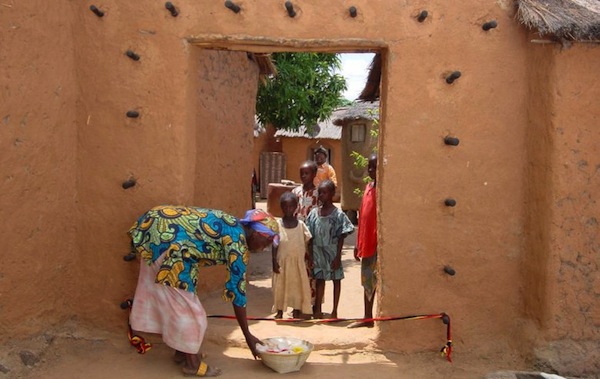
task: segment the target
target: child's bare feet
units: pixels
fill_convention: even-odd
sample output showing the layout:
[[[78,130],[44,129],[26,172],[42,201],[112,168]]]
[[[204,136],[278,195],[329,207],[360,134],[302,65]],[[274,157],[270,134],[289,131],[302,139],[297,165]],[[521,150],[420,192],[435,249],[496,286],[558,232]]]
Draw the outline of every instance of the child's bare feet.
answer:
[[[366,327],[370,328],[374,327],[374,322],[372,321],[357,321],[348,325],[347,328],[353,328]]]

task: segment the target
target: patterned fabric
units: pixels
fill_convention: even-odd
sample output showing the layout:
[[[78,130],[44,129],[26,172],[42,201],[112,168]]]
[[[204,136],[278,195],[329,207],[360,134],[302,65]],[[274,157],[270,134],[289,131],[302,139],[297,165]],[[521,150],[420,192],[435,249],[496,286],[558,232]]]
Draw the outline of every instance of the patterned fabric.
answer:
[[[377,245],[377,226],[376,203],[376,189],[372,182],[367,184],[364,194],[362,198],[359,213],[358,228],[356,245],[358,250],[358,256],[362,258],[369,257],[376,253]]]
[[[378,273],[377,254],[375,253],[369,257],[361,259],[361,283],[364,289],[365,295],[369,301],[372,300],[374,294],[376,290],[377,283],[378,277]]]
[[[314,179],[314,183],[316,187],[317,186],[324,180],[328,179],[332,181],[336,186],[336,188],[338,184],[337,182],[336,173],[333,167],[327,163],[323,163],[323,165],[319,166],[318,165],[317,173]]]
[[[326,216],[320,216],[320,208],[314,208],[310,213],[306,221],[306,223],[313,237],[313,276],[315,279],[332,280],[338,280],[344,278],[343,268],[341,266],[336,270],[332,270],[331,265],[337,254],[338,246],[338,241],[341,237],[349,234],[354,231],[354,226],[345,214],[339,208],[335,208],[333,212]]]
[[[298,207],[296,213],[296,217],[300,220],[305,221],[312,208],[317,207],[318,205],[318,191],[317,186],[311,190],[304,190],[302,186],[297,186],[292,191],[298,198]]]
[[[165,252],[165,257],[156,275],[155,283],[195,293],[198,277],[198,268],[202,266],[227,265],[227,275],[223,297],[227,301],[232,301],[237,306],[246,307],[246,268],[249,257],[245,234],[242,226],[235,217],[221,211],[202,208],[178,206],[157,206],[141,216],[129,231],[134,248],[149,266]]]
[[[266,237],[270,237],[273,236],[273,245],[276,246],[278,245],[279,237],[279,226],[275,218],[267,212],[263,210],[259,209],[253,209],[246,212],[245,217],[239,220],[241,224],[245,225],[251,228],[256,232]]]
[[[164,342],[172,348],[190,354],[195,354],[199,352],[207,327],[207,315],[200,301],[194,292],[184,291],[169,286],[156,284],[155,279],[167,253],[165,251],[155,262],[148,265],[142,261],[130,317],[130,323],[133,330],[141,332],[161,334]]]

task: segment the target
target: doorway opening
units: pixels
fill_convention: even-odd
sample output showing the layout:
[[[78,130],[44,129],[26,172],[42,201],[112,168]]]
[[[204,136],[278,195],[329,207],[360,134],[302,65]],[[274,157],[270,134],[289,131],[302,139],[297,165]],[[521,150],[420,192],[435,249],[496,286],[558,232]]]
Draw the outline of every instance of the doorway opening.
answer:
[[[310,141],[303,146],[288,142],[304,138],[290,133],[282,132],[268,125],[255,126],[254,130],[262,129],[260,133],[253,133],[253,140],[262,137],[271,142],[256,147],[252,153],[253,186],[267,176],[267,183],[288,180],[296,184],[300,183],[298,171],[301,162],[311,158],[314,150],[322,145],[327,151],[330,162],[337,165],[336,169],[341,175],[341,187],[350,187],[351,193],[364,189],[363,177],[367,176],[366,168],[356,169],[350,154],[360,142],[367,146],[359,152],[367,158],[371,149],[380,145],[381,133],[369,144],[368,139],[374,118],[384,129],[383,114],[384,105],[380,98],[379,87],[386,82],[381,78],[382,66],[386,53],[385,46],[376,41],[305,41],[301,40],[271,41],[245,38],[222,40],[208,36],[189,39],[198,48],[209,50],[226,50],[232,53],[245,53],[249,59],[256,59],[256,56],[265,57],[278,52],[321,52],[341,54],[350,53],[370,54],[372,58],[379,57],[378,68],[371,67],[365,78],[361,92],[372,91],[368,101],[352,99],[340,112],[338,125],[331,125],[339,130],[339,139],[335,140],[319,137],[324,128],[319,124],[319,130],[312,129],[307,133]],[[275,333],[303,336],[307,339],[317,340],[321,346],[328,344],[322,340],[334,326],[337,339],[329,341],[334,346],[346,346],[359,347],[368,344],[368,340],[377,340],[378,328],[346,329],[347,323],[307,323],[305,328],[292,324],[278,323],[274,332],[272,322],[264,321],[251,326],[257,335],[271,336]],[[268,317],[273,315],[271,289],[272,263],[270,253],[264,252],[252,255],[249,265],[248,313],[253,316]],[[354,259],[353,251],[356,239],[356,231],[345,240],[342,262],[346,276],[342,283],[341,295],[338,312],[338,318],[363,318],[363,290],[360,280],[360,263]],[[285,162],[265,164],[266,167],[283,166],[285,171],[279,177],[270,177],[261,164],[260,153],[276,153],[281,158],[282,152],[286,158]],[[252,198],[257,207],[267,207],[268,191],[261,187]],[[327,281],[323,311],[329,313],[332,303],[332,281]],[[344,210],[345,192],[336,204],[348,214],[358,213],[358,205],[352,205]],[[362,119],[357,116],[355,104],[360,103],[361,112],[373,108],[370,118]],[[379,76],[377,84],[369,83],[375,69]],[[230,334],[240,333],[235,326],[231,324]],[[374,314],[376,318],[379,305],[376,296]],[[351,117],[344,118],[343,112],[352,113]],[[256,86],[262,85],[257,79]],[[235,87],[233,80],[229,85]]]

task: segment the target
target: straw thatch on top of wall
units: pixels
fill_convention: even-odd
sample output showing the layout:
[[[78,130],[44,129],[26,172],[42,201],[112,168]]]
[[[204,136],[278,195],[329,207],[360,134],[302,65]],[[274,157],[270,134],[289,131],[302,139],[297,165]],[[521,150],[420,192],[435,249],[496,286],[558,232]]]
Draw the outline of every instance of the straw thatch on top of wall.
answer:
[[[517,17],[520,22],[530,29],[537,29],[540,35],[548,35],[561,39],[581,41],[588,40],[600,40],[600,0],[517,0]]]
[[[377,53],[373,58],[369,68],[369,72],[366,83],[364,88],[358,97],[358,100],[369,101],[374,101],[379,99],[380,95],[381,69],[381,54]]]
[[[333,124],[335,125],[342,126],[348,122],[361,119],[366,120],[373,120],[379,118],[379,101],[375,101],[371,102],[367,101],[357,101],[350,106],[342,109],[341,108],[340,112],[332,116]]]
[[[266,78],[272,76],[277,76],[277,69],[274,64],[271,58],[271,53],[248,53],[248,58],[254,60],[257,64],[259,68],[259,78],[263,84],[266,84]]]
[[[305,126],[301,126],[298,131],[280,129],[275,132],[275,137],[288,137],[299,138],[318,139],[316,140],[325,139],[340,140],[342,135],[341,127],[333,122],[336,118],[347,110],[347,107],[335,109],[330,117],[323,121],[318,123],[308,130]]]

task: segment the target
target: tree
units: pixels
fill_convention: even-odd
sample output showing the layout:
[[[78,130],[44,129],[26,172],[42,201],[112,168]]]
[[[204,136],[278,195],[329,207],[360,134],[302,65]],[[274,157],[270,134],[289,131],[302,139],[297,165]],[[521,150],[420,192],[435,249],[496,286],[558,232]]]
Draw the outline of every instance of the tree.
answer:
[[[344,77],[335,73],[341,66],[341,62],[337,54],[323,53],[273,53],[272,58],[278,74],[269,78],[264,85],[259,86],[257,98],[256,111],[258,119],[263,125],[271,124],[280,129],[298,130],[302,126],[306,127],[309,132],[317,122],[327,119],[335,109],[343,104],[344,99],[341,94],[346,88],[346,82]]]

